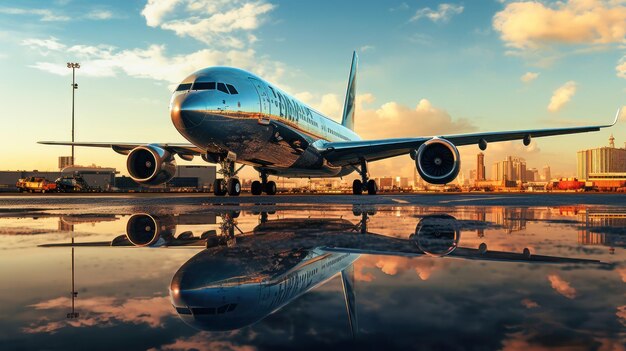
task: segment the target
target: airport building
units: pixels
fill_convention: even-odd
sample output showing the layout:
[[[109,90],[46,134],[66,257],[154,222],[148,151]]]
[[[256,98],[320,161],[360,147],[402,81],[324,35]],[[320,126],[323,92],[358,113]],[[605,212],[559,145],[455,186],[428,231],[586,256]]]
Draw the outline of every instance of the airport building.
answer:
[[[595,181],[606,180],[626,180],[626,148],[616,148],[612,134],[609,139],[609,146],[601,147],[592,149],[577,151],[577,176],[579,180]]]
[[[206,165],[180,165],[176,167],[176,173],[173,179],[169,183],[170,187],[180,183],[181,186],[190,187],[201,189],[211,189],[216,178],[216,166]]]
[[[144,191],[151,188],[141,186],[133,181],[130,177],[120,176],[116,176],[119,172],[114,168],[100,167],[93,165],[91,166],[68,166],[59,171],[0,171],[0,191],[4,191],[9,192],[18,190],[16,184],[19,179],[35,177],[36,178],[44,178],[50,181],[54,181],[59,178],[73,176],[79,173],[89,186],[104,191],[115,190],[128,191],[126,190]],[[177,166],[174,178],[168,183],[155,189],[172,189],[210,190],[216,177],[216,167],[208,165],[206,166],[185,165],[181,166]]]

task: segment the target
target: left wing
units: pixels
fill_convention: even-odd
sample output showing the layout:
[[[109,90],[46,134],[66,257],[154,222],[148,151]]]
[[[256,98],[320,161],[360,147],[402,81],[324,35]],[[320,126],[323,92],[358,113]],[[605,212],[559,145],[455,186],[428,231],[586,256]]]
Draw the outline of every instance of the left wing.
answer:
[[[197,156],[206,153],[202,149],[192,144],[168,143],[126,143],[104,142],[68,142],[46,141],[38,141],[39,144],[53,145],[76,146],[90,147],[111,148],[116,152],[121,154],[126,155],[133,149],[139,146],[148,145],[155,145],[174,153],[181,155]]]
[[[320,142],[316,147],[327,160],[334,165],[341,165],[358,164],[362,158],[367,161],[373,161],[408,154],[433,137],[419,137],[417,138],[405,138],[335,142]],[[477,144],[481,142],[498,142],[531,138],[580,133],[591,132],[615,125],[620,115],[621,109],[618,109],[612,124],[603,125],[545,129],[538,129],[511,131],[443,135],[438,137],[448,140],[457,146]]]

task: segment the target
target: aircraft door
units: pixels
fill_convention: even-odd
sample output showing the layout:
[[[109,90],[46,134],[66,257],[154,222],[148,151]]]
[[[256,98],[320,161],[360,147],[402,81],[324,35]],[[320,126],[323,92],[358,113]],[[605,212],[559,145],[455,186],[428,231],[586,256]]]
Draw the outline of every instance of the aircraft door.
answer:
[[[259,96],[260,102],[260,107],[261,113],[267,116],[271,115],[271,111],[270,94],[269,90],[266,84],[259,80],[254,78],[249,78],[253,84]]]

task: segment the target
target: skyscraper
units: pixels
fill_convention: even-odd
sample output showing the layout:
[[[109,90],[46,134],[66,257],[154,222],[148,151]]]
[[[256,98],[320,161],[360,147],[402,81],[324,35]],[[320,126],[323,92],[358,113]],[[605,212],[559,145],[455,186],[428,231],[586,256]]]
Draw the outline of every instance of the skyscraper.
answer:
[[[479,153],[478,152],[477,157],[476,179],[476,180],[481,181],[485,180],[485,170],[484,159],[484,155],[483,153]]]
[[[550,181],[551,179],[551,170],[549,165],[545,165],[543,169],[543,179],[546,181]]]
[[[524,181],[526,180],[526,161],[522,158],[507,156],[505,160],[495,163],[492,169],[493,170],[492,179],[495,180]]]

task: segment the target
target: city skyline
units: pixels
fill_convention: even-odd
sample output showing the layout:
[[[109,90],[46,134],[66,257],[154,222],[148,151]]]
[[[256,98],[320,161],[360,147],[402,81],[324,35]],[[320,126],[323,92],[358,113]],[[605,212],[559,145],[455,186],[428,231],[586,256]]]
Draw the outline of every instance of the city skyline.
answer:
[[[13,151],[3,158],[2,169],[56,169],[57,157],[69,155],[71,150],[34,144],[38,140],[70,140],[71,73],[65,62],[81,62],[77,75],[76,141],[185,142],[171,124],[167,107],[172,87],[194,70],[215,64],[243,67],[264,77],[337,120],[340,116],[351,50],[358,50],[362,63],[357,90],[356,131],[368,139],[510,129],[606,123],[625,99],[626,67],[622,45],[626,31],[626,8],[621,2],[576,0],[532,5],[520,1],[467,3],[429,1],[382,3],[359,2],[360,16],[347,16],[355,10],[350,3],[305,4],[274,1],[246,1],[212,2],[196,0],[147,1],[94,3],[85,1],[23,2],[13,6],[0,6],[0,39],[6,49],[0,57],[0,70],[10,84],[2,84],[6,116],[0,126],[9,132],[2,145]],[[527,149],[520,141],[489,145],[484,153],[486,166],[511,155],[521,157],[538,170],[548,163],[554,175],[572,176],[576,175],[576,151],[603,146],[611,133],[621,140],[625,129],[623,121],[610,130],[578,136],[564,136],[535,140]],[[113,167],[125,173],[125,158],[110,151],[76,148],[77,164]],[[372,176],[398,175],[411,177],[415,166],[409,157],[401,157],[371,164]],[[563,18],[576,19],[590,12],[601,17],[609,13],[615,21],[557,23],[570,30],[558,34],[531,21],[519,22],[536,12],[550,24]],[[463,175],[475,167],[476,146],[461,147]],[[249,169],[241,175],[250,178],[255,172]],[[178,164],[202,164],[198,159]]]

